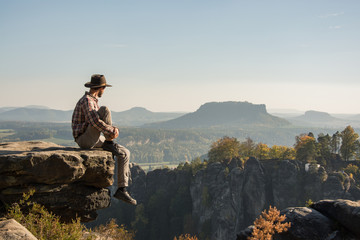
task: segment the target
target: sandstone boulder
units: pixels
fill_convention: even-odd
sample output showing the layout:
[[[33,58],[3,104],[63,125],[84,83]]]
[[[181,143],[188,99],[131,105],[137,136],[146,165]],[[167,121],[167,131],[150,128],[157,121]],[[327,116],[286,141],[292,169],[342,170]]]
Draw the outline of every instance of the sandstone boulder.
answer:
[[[286,222],[290,222],[291,226],[288,231],[280,234],[275,234],[273,237],[274,240],[306,240],[310,239],[329,240],[353,240],[360,239],[359,235],[360,217],[360,201],[356,202],[348,200],[338,199],[340,200],[322,200],[308,207],[292,207],[281,211],[281,215],[286,214]],[[250,226],[238,234],[238,240],[244,240],[251,236],[254,226]]]
[[[340,224],[357,236],[360,240],[360,201],[353,201],[342,199],[338,199],[336,200],[322,200],[313,204],[311,207],[315,209],[331,219],[332,219]]]
[[[287,232],[273,236],[273,240],[291,240],[295,239],[298,240],[321,239],[325,240],[327,236],[331,235],[333,232],[333,228],[334,222],[329,219],[317,211],[313,209],[304,207],[298,207],[294,208],[288,208],[280,212],[286,215],[286,222],[291,222],[291,226]],[[246,240],[252,233],[254,226],[252,225],[242,231],[238,234],[237,240]]]
[[[60,215],[65,220],[69,220],[77,215],[84,221],[89,221],[95,218],[97,209],[107,207],[110,203],[110,199],[109,190],[104,188],[111,186],[113,182],[115,163],[110,152],[100,150],[82,150],[78,148],[65,147],[51,143],[36,141],[28,141],[26,142],[13,142],[0,144],[0,200],[6,204],[10,204],[17,201],[22,197],[22,193],[30,190],[28,189],[35,189],[35,194],[32,200],[36,201],[55,213]]]
[[[287,232],[274,236],[273,240],[285,240],[296,239],[300,240],[317,239],[324,239],[324,240],[334,232],[334,228],[335,222],[323,215],[319,212],[313,209],[305,207],[297,207],[293,208],[288,208],[280,212],[286,215],[286,222],[291,222],[291,226]]]
[[[29,231],[15,220],[13,219],[10,219],[6,220],[0,221],[0,240],[37,240],[37,238]]]

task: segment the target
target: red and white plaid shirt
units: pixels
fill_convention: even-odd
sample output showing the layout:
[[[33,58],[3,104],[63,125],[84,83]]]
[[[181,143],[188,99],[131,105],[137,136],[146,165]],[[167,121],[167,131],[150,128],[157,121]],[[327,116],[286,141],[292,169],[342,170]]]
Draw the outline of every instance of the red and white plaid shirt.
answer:
[[[107,135],[115,134],[115,128],[112,126],[107,124],[102,120],[100,118],[97,112],[99,110],[98,99],[86,92],[84,96],[79,100],[74,110],[72,117],[72,125],[73,135],[75,139],[85,132],[89,124],[103,133]]]

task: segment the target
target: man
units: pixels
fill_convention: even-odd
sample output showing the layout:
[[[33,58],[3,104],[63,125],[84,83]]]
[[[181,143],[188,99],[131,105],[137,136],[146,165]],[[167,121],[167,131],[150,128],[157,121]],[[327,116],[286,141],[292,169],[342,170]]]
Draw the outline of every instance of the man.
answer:
[[[126,189],[128,185],[130,171],[129,166],[129,162],[130,154],[129,150],[122,146],[115,143],[113,140],[119,136],[119,131],[117,127],[112,126],[111,113],[109,109],[103,106],[99,108],[98,102],[98,98],[102,97],[106,87],[110,87],[112,86],[107,84],[104,75],[96,74],[91,76],[91,82],[85,83],[85,87],[90,88],[89,92],[85,92],[85,94],[78,102],[74,110],[72,117],[72,128],[75,141],[81,148],[85,149],[100,148],[112,152],[118,161],[118,188],[114,196],[115,197],[128,203],[135,205],[138,203],[130,196]]]

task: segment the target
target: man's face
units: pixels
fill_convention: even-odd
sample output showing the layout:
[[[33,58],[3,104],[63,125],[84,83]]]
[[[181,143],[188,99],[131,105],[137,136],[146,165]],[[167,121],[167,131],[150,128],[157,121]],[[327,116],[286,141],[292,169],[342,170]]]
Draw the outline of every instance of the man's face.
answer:
[[[98,95],[99,98],[102,97],[103,94],[106,87],[101,87],[103,88],[100,88]]]

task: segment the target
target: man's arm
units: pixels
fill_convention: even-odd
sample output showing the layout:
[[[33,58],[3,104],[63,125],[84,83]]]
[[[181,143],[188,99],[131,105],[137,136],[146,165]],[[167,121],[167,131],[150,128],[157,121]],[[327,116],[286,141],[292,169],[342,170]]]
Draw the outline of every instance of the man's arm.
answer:
[[[116,128],[112,126],[107,124],[102,120],[100,118],[95,107],[95,103],[86,98],[84,100],[83,109],[86,117],[89,121],[90,124],[95,128],[102,132],[106,135],[111,136],[115,136],[116,130]]]

